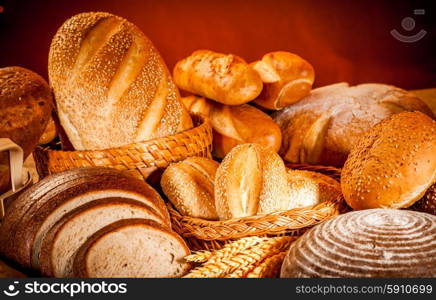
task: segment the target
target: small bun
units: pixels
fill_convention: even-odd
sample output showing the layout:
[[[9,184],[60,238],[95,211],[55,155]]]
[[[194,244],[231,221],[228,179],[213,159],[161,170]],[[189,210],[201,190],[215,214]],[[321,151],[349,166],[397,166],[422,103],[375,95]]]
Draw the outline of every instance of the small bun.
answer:
[[[281,271],[281,278],[322,277],[383,277],[406,277],[410,278],[421,277],[436,277],[436,217],[429,214],[411,211],[391,209],[371,209],[347,213],[327,221],[309,230],[291,246],[284,260]]]
[[[402,208],[410,206],[424,195],[426,191],[436,180],[436,122],[426,115],[419,112],[405,112],[395,115],[375,126],[362,136],[350,154],[342,170],[341,183],[343,193],[346,201],[353,209],[379,208]]]

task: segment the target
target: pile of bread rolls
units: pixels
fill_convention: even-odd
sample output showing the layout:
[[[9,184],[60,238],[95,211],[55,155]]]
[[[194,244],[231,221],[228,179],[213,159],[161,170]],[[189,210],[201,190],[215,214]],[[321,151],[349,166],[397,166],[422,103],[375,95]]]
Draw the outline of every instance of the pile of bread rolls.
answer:
[[[415,94],[390,85],[372,83],[353,86],[343,82],[311,90],[316,76],[313,68],[304,58],[285,51],[270,52],[250,64],[236,55],[203,50],[196,51],[176,64],[171,75],[158,51],[138,27],[122,18],[108,13],[92,12],[73,16],[59,28],[51,44],[48,64],[49,84],[37,74],[19,67],[0,68],[0,138],[9,138],[23,148],[26,158],[39,143],[49,143],[58,133],[64,150],[89,150],[106,149],[170,135],[192,128],[191,112],[210,119],[213,129],[213,158],[191,157],[167,167],[155,187],[113,169],[82,168],[48,176],[7,203],[6,214],[0,225],[0,252],[3,258],[25,270],[32,269],[45,276],[66,277],[182,277],[192,266],[182,259],[190,252],[182,238],[172,231],[170,218],[163,199],[169,200],[182,215],[209,220],[230,220],[312,206],[344,197],[351,209],[363,211],[346,214],[312,229],[291,246],[282,269],[282,277],[381,276],[436,276],[434,245],[436,234],[436,123],[432,111]],[[343,167],[340,182],[317,172],[288,169],[284,162]],[[0,195],[9,189],[9,168],[6,153],[0,153]],[[411,245],[410,257],[418,257],[410,265],[398,249]],[[409,235],[413,223],[427,230]],[[374,249],[367,251],[367,243],[374,243]],[[401,274],[403,265],[413,266]],[[431,266],[429,270],[418,267],[424,264]],[[0,270],[11,271],[0,263]],[[329,249],[341,249],[338,254]],[[430,246],[423,242],[428,237]]]

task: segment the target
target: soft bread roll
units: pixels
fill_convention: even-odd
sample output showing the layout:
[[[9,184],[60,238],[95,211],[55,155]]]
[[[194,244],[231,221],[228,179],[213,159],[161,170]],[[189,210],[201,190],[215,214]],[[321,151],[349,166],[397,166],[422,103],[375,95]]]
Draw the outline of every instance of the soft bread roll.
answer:
[[[234,147],[239,144],[246,143],[256,143],[270,148],[276,152],[280,149],[281,143],[281,132],[279,127],[268,115],[256,108],[247,104],[232,106],[225,105],[208,100],[202,97],[191,96],[181,98],[183,102],[190,112],[200,114],[210,118],[213,129],[213,153],[215,157],[222,158]]]
[[[371,209],[343,214],[314,227],[308,231],[291,246],[282,265],[281,278],[310,277],[340,277],[344,278],[379,277],[404,277],[411,278],[436,276],[436,216],[419,212],[391,209]]]
[[[99,230],[84,243],[77,252],[74,263],[74,277],[109,278],[168,278],[181,277],[189,271],[191,265],[183,259],[191,253],[183,239],[175,233],[153,221],[140,219],[128,219],[113,223]]]
[[[408,207],[422,197],[426,191],[436,180],[436,121],[419,112],[405,112],[395,115],[371,128],[367,133],[362,136],[351,152],[342,170],[341,179],[341,186],[346,201],[353,209],[382,208],[397,208]]]
[[[328,176],[315,172],[300,170],[296,170],[288,169],[289,197],[291,197],[295,203],[293,208],[313,206],[326,201],[333,201],[341,196],[341,187],[339,182]]]
[[[55,94],[59,120],[75,150],[105,149],[173,134],[192,127],[192,122],[188,113],[181,103],[178,92],[160,55],[151,42],[136,26],[124,19],[107,13],[95,12],[77,14],[63,24],[54,37],[50,49],[48,70],[50,82]]]
[[[173,73],[174,80],[178,87],[186,91],[214,100],[223,104],[232,105],[238,105],[246,103],[256,98],[260,93],[262,89],[262,81],[260,77],[242,58],[231,54],[227,55],[207,50],[199,50],[194,52],[188,57],[178,62],[174,68]]]
[[[181,214],[188,216],[213,220],[218,218],[215,207],[214,192],[214,186],[215,176],[219,163],[211,159],[199,157],[190,157],[181,162],[170,165],[164,172],[161,179],[161,186],[164,193]]]
[[[257,144],[242,144],[235,147],[229,152],[220,165],[217,171],[215,181],[215,204],[218,215],[222,220],[275,212],[288,209],[294,205],[293,201],[288,195],[288,186],[286,169],[282,160],[276,153],[269,149]]]
[[[282,146],[279,154],[287,161],[295,163],[321,164],[341,167],[345,161],[349,153],[361,135],[381,121],[397,113],[404,111],[420,111],[432,117],[432,113],[425,103],[412,93],[392,86],[381,84],[363,84],[355,86],[350,86],[345,83],[340,83],[312,90],[309,95],[298,102],[287,107],[280,111],[273,114],[273,118],[279,125],[282,131]]]
[[[423,198],[416,202],[415,203],[411,208],[411,209],[436,215],[436,184],[433,184],[427,191]]]
[[[288,52],[280,51],[265,54],[261,60],[254,62],[250,64],[259,74],[263,82],[263,89],[260,95],[256,98],[254,102],[261,107],[272,110],[277,110],[294,103],[298,101],[309,93],[313,84],[315,75],[313,67],[305,60],[297,55]]]
[[[23,149],[25,158],[30,154],[37,145],[40,138],[43,133],[49,119],[53,105],[52,100],[52,95],[49,87],[45,80],[37,74],[27,69],[19,67],[7,67],[5,68],[0,68],[0,138],[9,138]],[[0,152],[0,194],[9,189],[9,162],[7,152]]]

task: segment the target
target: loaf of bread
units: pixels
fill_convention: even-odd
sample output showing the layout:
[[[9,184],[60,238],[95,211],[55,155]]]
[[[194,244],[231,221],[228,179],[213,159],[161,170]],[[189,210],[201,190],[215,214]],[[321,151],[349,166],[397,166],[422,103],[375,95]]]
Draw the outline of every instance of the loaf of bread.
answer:
[[[280,152],[281,156],[286,160],[293,163],[304,163],[329,165],[341,167],[345,161],[351,149],[356,143],[360,136],[376,124],[396,113],[404,111],[420,111],[433,118],[433,114],[424,102],[411,93],[392,86],[380,84],[363,84],[351,87],[345,83],[340,83],[312,90],[309,95],[300,101],[273,114],[273,118],[279,125],[282,131],[282,146]]]
[[[2,261],[0,259],[0,278],[22,278],[26,277],[26,276],[14,269],[9,266]]]
[[[45,276],[52,277],[73,277],[73,264],[74,256],[79,247],[93,234],[102,228],[116,221],[127,219],[139,218],[151,220],[160,224],[161,226],[168,227],[168,224],[149,206],[139,201],[126,198],[107,198],[93,201],[78,207],[64,215],[59,221],[54,224],[46,234],[40,246],[40,253],[34,255],[39,256],[39,261],[41,273]]]
[[[326,201],[333,201],[341,196],[341,187],[339,182],[328,176],[320,173],[309,171],[288,169],[289,197],[293,199],[294,205],[292,208],[313,206]]]
[[[409,207],[423,196],[428,188],[436,182],[436,121],[421,112],[403,112],[381,122],[363,134],[351,152],[342,170],[341,177],[341,184],[343,193],[348,205],[354,209],[381,208],[398,208]]]
[[[215,176],[219,163],[211,159],[200,157],[190,157],[181,162],[170,165],[164,172],[161,179],[161,186],[164,193],[179,212],[185,215],[205,219],[213,220],[218,218],[215,207],[214,192],[214,186]]]
[[[418,212],[393,209],[369,209],[345,214],[329,220],[307,231],[304,235],[291,245],[283,263],[281,271],[281,278],[310,277],[400,277],[412,278],[436,276],[436,216]]]
[[[201,97],[191,96],[181,98],[183,102],[191,113],[201,114],[208,117],[211,121],[213,129],[213,155],[218,158],[223,158],[234,147],[239,144],[246,143],[256,143],[270,148],[276,152],[280,149],[281,143],[281,131],[277,124],[266,114],[253,106],[246,104],[235,106],[229,106],[214,102]]]
[[[242,58],[231,54],[227,55],[207,50],[200,50],[193,52],[190,56],[179,61],[174,68],[173,73],[174,81],[179,88],[188,92],[208,98],[227,105],[238,105],[246,103],[254,99],[261,93],[263,84],[261,79],[257,72],[250,67]]]
[[[99,230],[82,245],[75,256],[74,265],[74,277],[95,277],[99,278],[106,277],[115,278],[119,277],[158,278],[165,278],[180,277],[189,271],[190,265],[184,259],[190,252],[183,239],[173,232],[155,222],[141,219],[130,219],[116,222]]]
[[[258,72],[263,82],[263,89],[260,95],[253,101],[258,105],[266,109],[273,110],[277,110],[294,103],[298,101],[308,94],[311,90],[315,75],[313,67],[305,60],[299,56],[288,52],[280,51],[264,54],[262,59],[251,64],[252,68]]]
[[[0,253],[26,268],[40,269],[39,256],[42,242],[50,229],[67,213],[84,204],[100,199],[115,197],[126,198],[139,201],[148,206],[151,213],[158,216],[168,227],[170,226],[169,215],[164,202],[157,192],[144,182],[115,169],[97,168],[86,168],[82,169],[76,169],[48,176],[22,193],[19,197],[10,203],[6,210],[6,215],[0,227]]]
[[[31,153],[36,146],[49,120],[53,105],[52,100],[52,95],[49,87],[44,79],[32,71],[19,67],[8,67],[4,68],[0,68],[0,138],[9,138],[23,149],[25,158]],[[4,152],[0,154],[0,194],[9,189],[9,163],[7,153]]]
[[[160,55],[151,42],[136,26],[124,19],[107,13],[95,12],[77,14],[64,23],[57,32],[50,47],[48,70],[50,82],[55,95],[59,120],[75,150],[87,150],[111,148],[131,143],[174,134],[192,127],[192,120],[180,100],[178,92]]]
[[[295,206],[293,199],[289,197],[289,192],[288,179],[285,166],[281,158],[273,151],[267,148],[257,144],[242,144],[233,148],[224,159],[218,168],[215,179],[215,204],[219,218],[224,220],[227,219],[243,217],[275,212],[289,209]]]
[[[436,183],[435,183],[427,190],[426,194],[411,207],[411,209],[436,215]]]

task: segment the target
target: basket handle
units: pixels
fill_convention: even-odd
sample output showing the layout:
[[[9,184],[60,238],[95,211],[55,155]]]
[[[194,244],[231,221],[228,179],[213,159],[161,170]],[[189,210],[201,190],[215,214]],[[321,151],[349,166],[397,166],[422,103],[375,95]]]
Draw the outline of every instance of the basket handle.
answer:
[[[23,151],[21,147],[8,138],[0,138],[0,152],[5,151],[9,151],[9,166],[11,183],[12,189],[5,193],[0,196],[0,220],[4,218],[5,212],[5,207],[4,202],[6,198],[19,191],[24,187],[25,183],[23,179]]]

